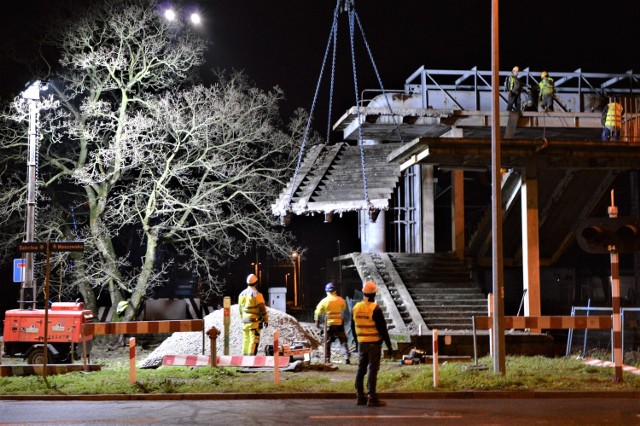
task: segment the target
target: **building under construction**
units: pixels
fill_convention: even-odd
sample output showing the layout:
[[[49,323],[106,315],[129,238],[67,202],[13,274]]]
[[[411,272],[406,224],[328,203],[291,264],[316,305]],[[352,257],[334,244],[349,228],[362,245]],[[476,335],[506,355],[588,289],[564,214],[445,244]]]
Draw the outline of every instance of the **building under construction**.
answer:
[[[365,90],[361,104],[352,107],[334,123],[333,130],[342,132],[342,142],[312,146],[305,151],[295,175],[272,206],[275,216],[323,214],[326,222],[346,212],[358,212],[361,251],[340,256],[342,271],[356,272],[359,279],[374,279],[379,287],[379,296],[391,326],[400,332],[436,329],[441,331],[470,330],[472,315],[487,315],[487,292],[491,290],[492,232],[491,179],[491,72],[474,69],[465,71],[419,69],[406,79],[403,89],[384,91]],[[620,205],[620,215],[639,216],[640,208],[637,170],[640,164],[639,74],[600,74],[577,72],[550,72],[556,87],[554,111],[500,112],[501,156],[501,193],[504,265],[507,270],[504,299],[517,302],[526,317],[554,313],[554,300],[572,293],[574,299],[586,303],[601,297],[606,305],[607,295],[602,283],[596,284],[593,277],[581,277],[579,271],[592,265],[558,266],[561,259],[573,248],[580,223],[589,217],[606,216],[612,188],[623,187],[615,201]],[[613,97],[624,106],[620,141],[602,141],[601,111]],[[626,306],[638,306],[638,254],[633,255],[623,283],[622,296]],[[537,86],[540,72],[524,69],[520,75],[525,87]],[[507,104],[504,92],[499,99],[502,111]]]

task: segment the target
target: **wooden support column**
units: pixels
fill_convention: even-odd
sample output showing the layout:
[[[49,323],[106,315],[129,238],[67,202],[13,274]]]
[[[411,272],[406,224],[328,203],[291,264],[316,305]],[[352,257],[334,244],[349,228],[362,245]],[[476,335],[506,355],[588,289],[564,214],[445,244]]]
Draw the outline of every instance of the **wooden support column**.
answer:
[[[526,290],[524,305],[524,315],[536,317],[541,315],[540,269],[539,250],[538,191],[538,183],[535,166],[530,166],[522,172],[521,197],[522,248],[523,280],[523,290]],[[531,331],[540,332],[539,328]]]
[[[459,259],[464,259],[465,253],[465,236],[464,232],[465,228],[464,205],[464,170],[452,170],[452,175],[452,249]]]

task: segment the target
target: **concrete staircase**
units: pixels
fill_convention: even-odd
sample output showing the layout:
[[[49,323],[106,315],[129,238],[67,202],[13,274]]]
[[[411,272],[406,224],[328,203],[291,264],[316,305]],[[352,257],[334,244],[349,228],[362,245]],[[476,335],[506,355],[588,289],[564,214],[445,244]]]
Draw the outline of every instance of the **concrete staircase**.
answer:
[[[388,253],[389,258],[411,297],[413,303],[429,329],[448,330],[470,330],[472,326],[471,320],[472,316],[487,316],[487,301],[477,285],[471,278],[470,273],[463,263],[451,253],[418,254],[396,253]]]

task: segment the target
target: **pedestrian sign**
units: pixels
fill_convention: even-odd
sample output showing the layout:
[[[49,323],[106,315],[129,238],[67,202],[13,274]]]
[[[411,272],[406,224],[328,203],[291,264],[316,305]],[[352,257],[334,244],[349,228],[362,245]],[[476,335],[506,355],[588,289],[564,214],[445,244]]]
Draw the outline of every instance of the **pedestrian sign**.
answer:
[[[13,266],[13,281],[14,283],[18,283],[23,281],[24,274],[24,270],[26,266],[26,259],[22,258],[20,259],[14,259]]]

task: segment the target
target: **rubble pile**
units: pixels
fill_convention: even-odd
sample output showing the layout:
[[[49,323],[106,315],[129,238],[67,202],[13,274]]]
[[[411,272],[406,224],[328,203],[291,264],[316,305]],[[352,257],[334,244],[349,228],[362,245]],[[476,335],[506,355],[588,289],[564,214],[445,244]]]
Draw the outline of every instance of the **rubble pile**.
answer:
[[[279,344],[289,344],[295,341],[305,340],[310,342],[312,349],[316,349],[319,344],[315,337],[307,332],[298,322],[295,318],[278,310],[267,308],[269,320],[267,328],[262,329],[258,354],[265,355],[265,345],[273,345],[273,332],[279,330]],[[201,332],[176,332],[166,339],[142,362],[141,368],[153,368],[161,365],[164,355],[203,355],[203,340]],[[239,309],[237,304],[230,307],[229,342],[229,355],[242,355],[242,325],[240,321]],[[224,309],[218,309],[204,318],[206,331],[213,327],[221,331],[216,343],[218,355],[224,355]],[[209,338],[205,335],[204,348],[204,354],[209,355],[211,351]]]

